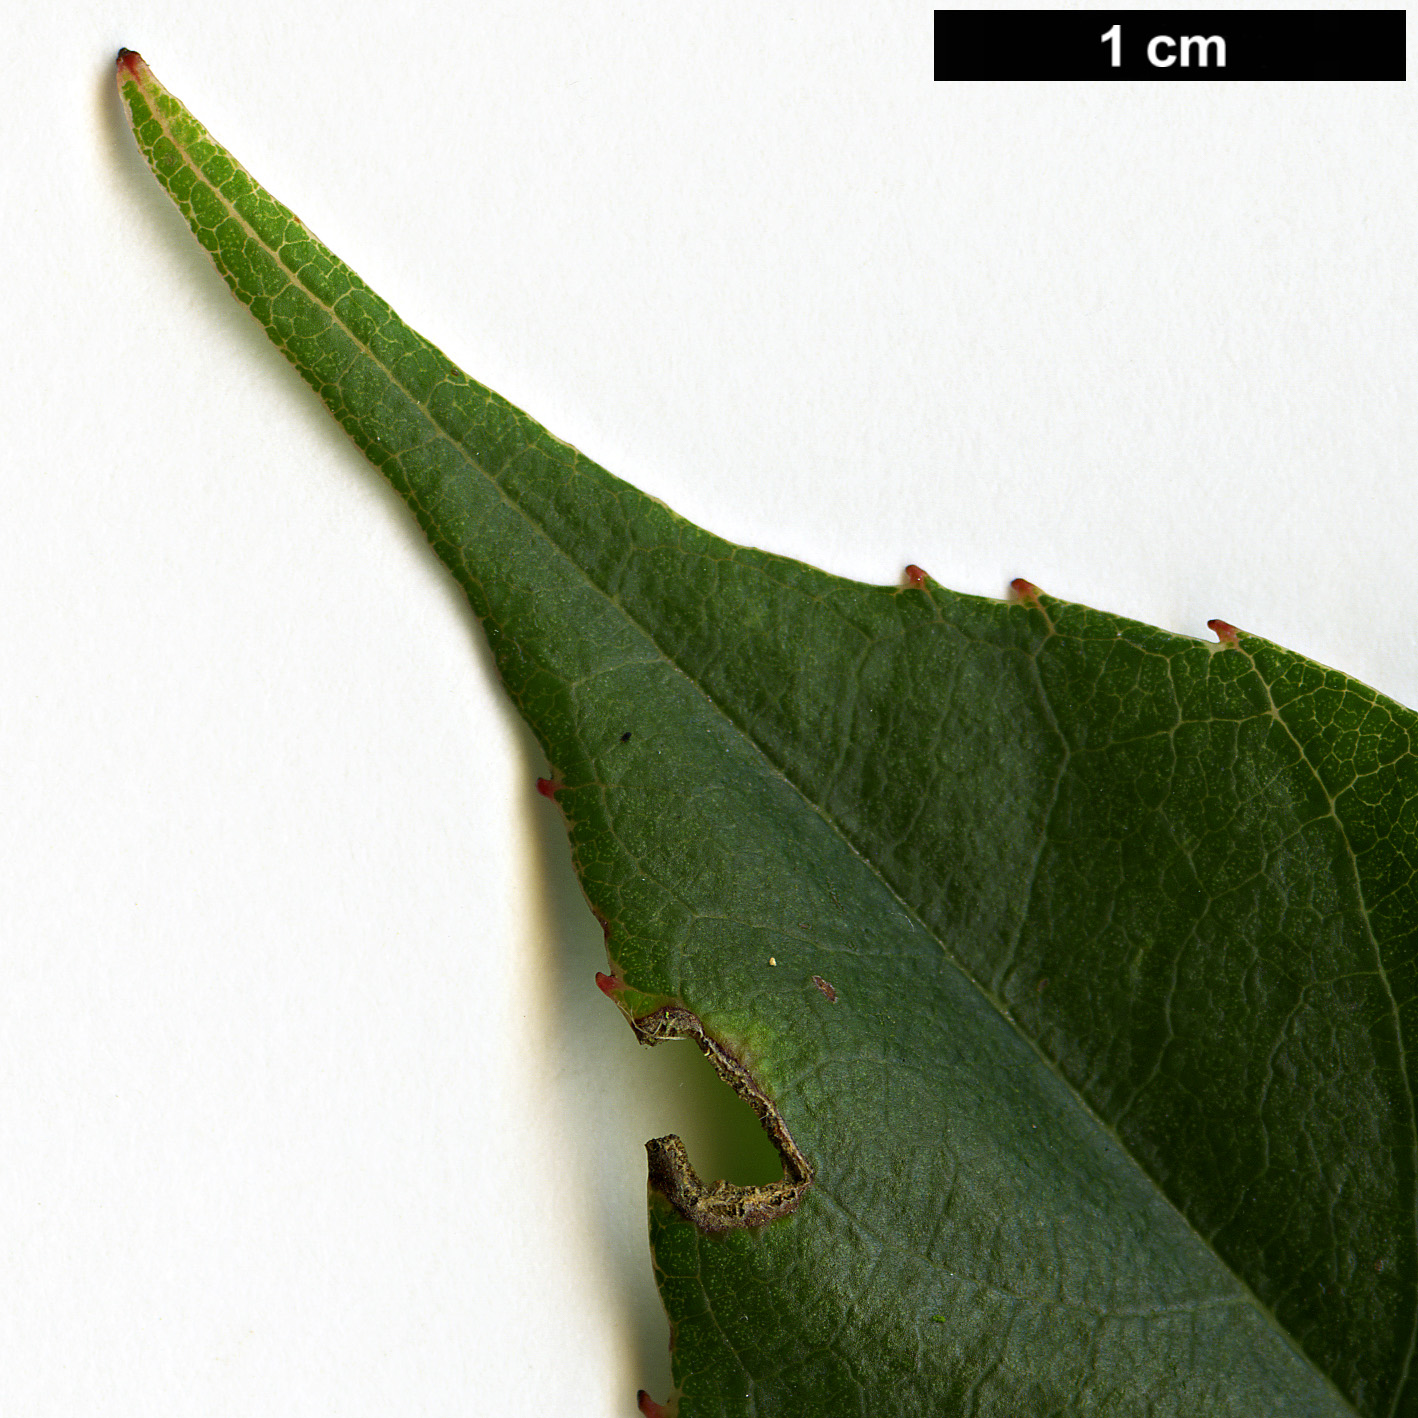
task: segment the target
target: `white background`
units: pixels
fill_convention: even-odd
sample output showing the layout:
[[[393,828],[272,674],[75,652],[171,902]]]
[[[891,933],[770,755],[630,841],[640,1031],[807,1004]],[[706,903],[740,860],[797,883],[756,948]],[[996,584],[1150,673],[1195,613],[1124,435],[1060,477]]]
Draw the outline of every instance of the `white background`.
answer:
[[[135,153],[112,84],[112,53],[126,44],[419,330],[586,453],[718,533],[881,583],[915,560],[948,586],[996,596],[1019,574],[1054,593],[1202,637],[1221,616],[1418,703],[1411,583],[1418,533],[1418,134],[1412,85],[944,85],[931,82],[931,9],[917,4],[659,4],[131,3],[77,3],[12,28],[4,123],[5,400],[0,578],[0,1408],[29,1415],[633,1415],[636,1387],[669,1392],[665,1337],[644,1240],[644,1139],[674,1127],[696,1147],[702,1087],[673,1050],[642,1051],[591,981],[604,956],[570,875],[557,815],[532,789],[543,763],[500,695],[477,626],[405,513],[221,284]]]

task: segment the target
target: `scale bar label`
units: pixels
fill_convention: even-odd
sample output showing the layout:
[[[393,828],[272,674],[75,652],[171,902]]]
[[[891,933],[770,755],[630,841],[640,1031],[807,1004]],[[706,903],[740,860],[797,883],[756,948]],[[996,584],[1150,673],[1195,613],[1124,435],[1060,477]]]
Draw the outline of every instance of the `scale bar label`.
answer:
[[[935,10],[934,15],[935,80],[1147,80],[1169,82],[1248,80],[1402,81],[1406,79],[1406,10],[1243,11],[1195,10],[1112,11],[1002,10]]]

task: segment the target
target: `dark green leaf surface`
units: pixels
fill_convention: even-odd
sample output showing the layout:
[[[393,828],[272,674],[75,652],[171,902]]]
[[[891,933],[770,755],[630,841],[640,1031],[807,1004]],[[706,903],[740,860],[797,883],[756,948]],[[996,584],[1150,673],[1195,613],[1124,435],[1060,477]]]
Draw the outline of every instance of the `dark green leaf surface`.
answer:
[[[505,685],[545,748],[584,892],[606,926],[615,997],[635,1017],[678,1006],[748,1070],[814,1173],[793,1214],[747,1229],[705,1232],[652,1191],[650,1221],[656,1268],[673,1332],[679,1415],[1418,1415],[1410,1373],[1415,1329],[1415,1117],[1405,1038],[1412,1016],[1418,805],[1413,713],[1345,677],[1228,626],[1208,645],[1023,590],[1014,604],[954,595],[928,580],[903,588],[868,587],[713,537],[616,479],[460,371],[411,330],[221,149],[131,54],[118,73],[140,147],[230,285],[410,506],[484,622]]]

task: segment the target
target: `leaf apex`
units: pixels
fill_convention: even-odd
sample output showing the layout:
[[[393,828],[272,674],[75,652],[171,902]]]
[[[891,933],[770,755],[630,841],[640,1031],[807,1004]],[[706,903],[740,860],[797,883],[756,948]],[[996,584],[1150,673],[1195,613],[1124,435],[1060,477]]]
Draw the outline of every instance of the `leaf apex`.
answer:
[[[117,75],[120,85],[129,80],[141,82],[146,78],[151,78],[151,72],[139,52],[125,48],[119,48],[116,61]]]

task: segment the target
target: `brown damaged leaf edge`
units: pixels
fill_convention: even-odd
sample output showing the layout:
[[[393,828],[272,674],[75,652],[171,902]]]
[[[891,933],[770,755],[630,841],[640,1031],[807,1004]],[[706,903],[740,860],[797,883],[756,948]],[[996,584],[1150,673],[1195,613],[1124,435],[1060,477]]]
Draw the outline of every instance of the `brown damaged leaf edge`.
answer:
[[[778,1150],[783,1162],[783,1179],[770,1184],[745,1186],[719,1180],[706,1187],[691,1165],[680,1137],[671,1134],[648,1142],[649,1186],[701,1231],[718,1232],[762,1226],[796,1211],[812,1181],[812,1169],[792,1138],[778,1110],[745,1067],[724,1045],[707,1034],[697,1016],[682,1007],[668,1006],[631,1021],[638,1038],[646,1045],[686,1037],[694,1040],[724,1082],[750,1105]]]

